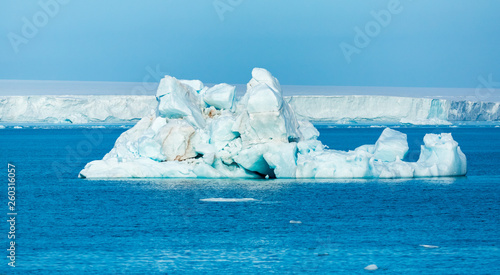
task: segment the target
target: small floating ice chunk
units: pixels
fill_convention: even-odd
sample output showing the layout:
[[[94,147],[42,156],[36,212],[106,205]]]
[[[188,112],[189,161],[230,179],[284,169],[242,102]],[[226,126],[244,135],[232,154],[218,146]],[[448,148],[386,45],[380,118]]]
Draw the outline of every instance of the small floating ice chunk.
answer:
[[[207,202],[246,202],[257,201],[256,199],[250,198],[208,198],[204,199],[200,199],[200,201]]]
[[[15,126],[12,128],[17,129],[21,129],[24,127],[19,126]]]
[[[292,220],[291,219],[289,223],[292,224],[302,224],[302,222],[300,221]]]
[[[420,247],[429,248],[439,248],[439,246],[430,245],[426,245],[424,244],[419,246],[422,246]]]
[[[378,266],[374,264],[372,264],[367,266],[363,269],[370,271],[373,271],[378,269]]]

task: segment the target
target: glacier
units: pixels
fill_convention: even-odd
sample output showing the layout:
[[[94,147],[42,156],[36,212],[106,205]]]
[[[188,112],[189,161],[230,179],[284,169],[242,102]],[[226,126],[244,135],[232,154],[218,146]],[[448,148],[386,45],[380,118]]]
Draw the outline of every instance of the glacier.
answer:
[[[156,96],[156,108],[118,138],[112,150],[101,159],[89,162],[79,174],[81,178],[152,178],[175,177],[221,178],[400,178],[446,176],[461,176],[467,174],[467,159],[450,133],[425,135],[419,159],[415,162],[402,161],[408,152],[407,138],[405,134],[389,128],[385,128],[375,144],[364,145],[349,151],[328,150],[318,139],[319,133],[312,123],[297,115],[293,104],[283,96],[283,91],[278,80],[265,69],[255,68],[252,72],[252,77],[247,86],[247,91],[240,99],[236,99],[235,87],[227,84],[220,84],[210,88],[197,81],[179,80],[168,75],[160,81]]]
[[[446,125],[467,122],[489,122],[496,123],[500,122],[500,102],[482,102],[446,99],[364,95],[338,95],[332,96],[296,95],[282,97],[294,110],[297,118],[310,121],[343,124],[373,124]],[[157,103],[155,96],[135,95],[75,95],[71,96],[51,95],[35,95],[33,96],[0,96],[0,122],[7,123],[42,123],[65,124],[120,123],[135,123],[155,110]],[[228,109],[235,103],[226,101],[235,91],[233,86],[226,84],[221,84],[210,88],[206,87],[200,88],[200,93],[207,93],[206,100],[213,106]],[[223,90],[225,93],[214,93],[213,90]],[[221,102],[227,102],[225,106],[217,105]]]
[[[100,123],[116,123],[133,122],[150,113],[156,104],[154,97],[146,96],[81,96],[4,96],[0,97],[0,121],[10,123],[66,123],[77,124]]]

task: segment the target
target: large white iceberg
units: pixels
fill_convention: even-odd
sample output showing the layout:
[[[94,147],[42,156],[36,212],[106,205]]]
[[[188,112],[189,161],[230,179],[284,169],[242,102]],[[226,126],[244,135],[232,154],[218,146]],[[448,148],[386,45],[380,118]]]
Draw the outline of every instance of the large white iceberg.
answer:
[[[89,162],[80,173],[83,178],[142,177],[191,177],[214,178],[389,178],[445,176],[461,176],[467,173],[466,158],[450,134],[426,134],[418,162],[402,161],[409,150],[406,134],[386,128],[374,145],[363,145],[351,151],[328,150],[318,139],[320,133],[310,122],[298,120],[290,104],[284,99],[280,83],[267,70],[258,68],[253,70],[246,94],[239,100],[235,100],[235,87],[225,84],[220,84],[208,89],[199,81],[187,81],[168,76],[161,80],[156,97],[158,102],[156,111],[145,117],[118,138],[113,149],[100,160]]]

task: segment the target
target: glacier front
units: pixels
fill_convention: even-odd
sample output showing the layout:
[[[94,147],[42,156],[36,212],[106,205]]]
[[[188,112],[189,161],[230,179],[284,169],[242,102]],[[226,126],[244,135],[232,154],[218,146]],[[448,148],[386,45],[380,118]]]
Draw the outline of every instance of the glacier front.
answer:
[[[210,88],[199,81],[186,81],[167,76],[161,80],[156,96],[157,104],[155,111],[143,118],[132,128],[122,134],[117,140],[113,149],[100,160],[89,162],[79,174],[81,178],[180,177],[223,178],[394,178],[446,176],[461,176],[467,173],[467,159],[449,133],[425,135],[418,162],[407,162],[403,160],[408,151],[407,137],[403,133],[387,128],[383,132],[375,144],[362,146],[350,151],[329,150],[318,140],[319,132],[311,123],[297,116],[292,105],[283,96],[283,92],[278,80],[265,69],[256,68],[252,72],[252,78],[247,86],[247,93],[237,101],[234,87],[227,84],[220,84]]]
[[[430,98],[403,97],[397,96],[371,95],[305,95],[309,92],[305,89],[302,95],[284,96],[283,100],[289,103],[298,119],[339,124],[381,124],[392,125],[401,124],[424,125],[443,125],[469,123],[491,123],[498,124],[500,120],[500,102],[485,102]],[[22,123],[81,124],[135,123],[155,109],[157,104],[156,96],[136,95],[73,95],[69,96],[55,95],[35,95],[31,96],[0,96],[0,123]],[[233,96],[236,87],[226,84],[221,84],[210,88],[200,89],[198,95],[203,97],[204,102],[217,108],[232,109],[237,99]],[[227,98],[234,98],[235,102],[229,102]]]

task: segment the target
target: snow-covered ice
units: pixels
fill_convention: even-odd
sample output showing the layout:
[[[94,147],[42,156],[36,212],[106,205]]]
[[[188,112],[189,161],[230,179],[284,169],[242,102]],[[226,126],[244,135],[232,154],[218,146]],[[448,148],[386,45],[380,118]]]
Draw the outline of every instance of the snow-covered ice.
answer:
[[[314,121],[320,121],[340,123],[365,123],[382,122],[395,124],[432,125],[447,125],[453,122],[472,121],[500,121],[500,102],[477,102],[471,101],[442,99],[389,96],[354,95],[322,96],[304,95],[306,96],[294,96],[285,98],[290,104],[297,114],[299,118]]]
[[[426,248],[433,248],[431,249],[435,248],[439,248],[439,246],[429,245],[428,245],[423,244],[419,246]]]
[[[74,124],[101,123],[136,122],[141,118],[147,115],[155,109],[156,101],[154,97],[146,96],[81,96],[41,96],[6,96],[0,97],[0,121],[11,123],[70,123]]]
[[[234,87],[224,84],[208,88],[198,81],[184,81],[167,75],[160,83],[156,96],[158,102],[156,111],[143,118],[132,128],[122,134],[117,140],[113,149],[100,160],[89,162],[79,175],[88,178],[135,177],[185,177],[218,178],[381,178],[453,176],[465,175],[467,171],[466,158],[450,134],[426,134],[418,162],[403,162],[409,148],[405,134],[389,128],[384,129],[380,137],[374,144],[361,146],[351,151],[328,150],[318,139],[319,133],[310,122],[298,119],[292,107],[284,98],[279,81],[264,69],[254,69],[245,95],[237,102],[234,97]]]
[[[374,264],[372,264],[367,266],[363,269],[370,271],[374,271],[378,269],[378,266]]]
[[[480,102],[444,99],[420,98],[392,96],[356,95],[302,95],[288,96],[284,95],[283,100],[289,103],[298,120],[304,120],[342,124],[376,124],[441,125],[447,125],[464,122],[500,122],[500,102]],[[69,96],[55,95],[35,96],[0,96],[0,122],[13,123],[58,123],[75,124],[98,123],[134,123],[158,108],[155,96],[135,95],[73,95]],[[199,81],[183,81],[179,82],[192,93],[198,93],[196,104],[203,106],[207,104],[218,110],[235,108],[238,101],[233,86],[224,83],[213,87],[206,87]],[[278,92],[274,83],[267,84],[275,87],[273,91]],[[164,106],[170,108],[174,106]]]
[[[207,202],[250,202],[257,201],[256,199],[252,198],[208,198],[204,199],[200,199],[200,201]]]

